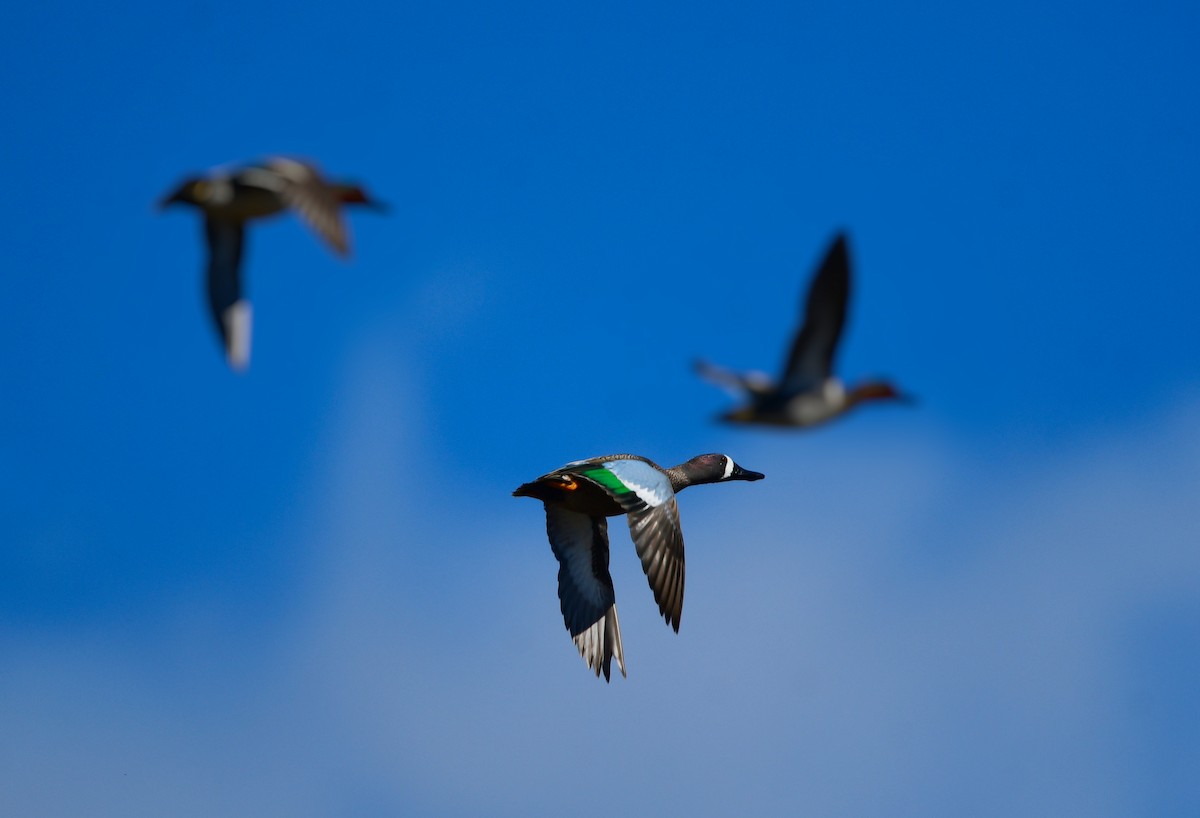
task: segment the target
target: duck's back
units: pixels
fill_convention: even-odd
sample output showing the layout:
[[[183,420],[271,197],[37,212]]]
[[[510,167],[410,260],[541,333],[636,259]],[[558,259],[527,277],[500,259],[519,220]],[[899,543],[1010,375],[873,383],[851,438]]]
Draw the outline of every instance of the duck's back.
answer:
[[[645,458],[630,454],[617,454],[570,462],[562,467],[518,488],[514,496],[529,496],[591,516],[618,516],[626,512],[615,496],[635,490],[629,483],[665,483],[665,476],[658,466]]]

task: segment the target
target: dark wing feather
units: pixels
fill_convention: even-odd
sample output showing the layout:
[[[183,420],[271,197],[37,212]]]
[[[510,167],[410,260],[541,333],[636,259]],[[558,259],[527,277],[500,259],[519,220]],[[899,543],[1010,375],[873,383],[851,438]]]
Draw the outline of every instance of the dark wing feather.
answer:
[[[676,499],[672,497],[661,506],[652,507],[639,500],[635,503],[627,500],[621,504],[626,507],[631,536],[661,614],[677,633],[681,618],[685,574],[684,547]]]
[[[780,380],[781,388],[787,392],[801,392],[815,387],[832,375],[834,358],[844,323],[850,287],[850,273],[847,243],[845,235],[838,235],[830,247],[808,291],[803,324],[795,338]]]
[[[230,365],[239,370],[248,365],[251,333],[249,304],[242,296],[240,267],[244,241],[244,230],[240,221],[205,219],[206,238],[209,254],[206,282],[211,317],[220,336]]]
[[[608,462],[607,467],[619,471],[619,478],[629,490],[621,491],[590,478],[585,474],[576,475],[592,482],[610,495],[626,512],[632,538],[661,614],[676,632],[680,623],[685,575],[684,547],[676,499],[667,476],[641,458],[625,458]]]
[[[591,669],[609,679],[611,660],[615,657],[622,675],[626,673],[613,585],[608,567],[609,553],[606,519],[568,510],[559,505],[546,503],[547,532],[554,553],[560,564],[558,579],[558,593],[565,624],[582,656]]]

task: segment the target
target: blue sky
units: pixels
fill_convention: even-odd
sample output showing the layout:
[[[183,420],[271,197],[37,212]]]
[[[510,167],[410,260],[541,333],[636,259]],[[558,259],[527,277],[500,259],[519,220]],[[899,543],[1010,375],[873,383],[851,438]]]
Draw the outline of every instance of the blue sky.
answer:
[[[18,813],[45,815],[533,815],[625,812],[886,815],[1192,815],[1200,808],[1200,548],[1199,276],[1199,11],[1191,4],[790,4],[614,5],[441,3],[314,7],[252,1],[232,4],[26,4],[0,10],[0,79],[9,126],[0,131],[11,191],[0,203],[8,256],[0,331],[0,725],[0,791]],[[703,451],[726,451],[767,481],[692,489],[680,499],[688,547],[688,600],[678,636],[662,625],[622,525],[613,526],[613,564],[630,676],[606,686],[590,677],[563,631],[540,508],[508,496],[517,484],[572,459],[619,450],[673,463]],[[225,368],[202,304],[200,227],[190,212],[155,213],[153,201],[187,173],[275,152],[310,156],[390,203],[389,214],[352,213],[355,258],[341,263],[290,217],[251,231],[244,270],[255,307],[254,361],[244,377]],[[797,316],[800,294],[830,235],[850,231],[857,279],[840,367],[847,378],[889,374],[921,398],[916,408],[871,407],[828,429],[791,435],[720,427],[711,420],[730,400],[689,372],[693,357],[774,371]]]

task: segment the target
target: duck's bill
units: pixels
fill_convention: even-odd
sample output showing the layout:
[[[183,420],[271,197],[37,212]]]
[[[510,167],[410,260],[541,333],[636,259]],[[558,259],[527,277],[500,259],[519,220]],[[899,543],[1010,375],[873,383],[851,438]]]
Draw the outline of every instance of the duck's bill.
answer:
[[[732,480],[739,480],[754,481],[763,479],[765,475],[761,473],[745,469],[735,464],[734,468],[730,475],[727,479]]]
[[[379,212],[387,212],[390,208],[388,204],[368,194],[362,187],[352,184],[339,184],[331,186],[336,200],[342,203],[362,205]]]

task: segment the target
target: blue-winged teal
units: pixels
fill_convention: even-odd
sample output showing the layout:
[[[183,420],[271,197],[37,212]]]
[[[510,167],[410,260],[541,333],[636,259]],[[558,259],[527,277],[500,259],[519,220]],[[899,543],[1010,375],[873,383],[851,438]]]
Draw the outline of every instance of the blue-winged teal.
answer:
[[[689,486],[735,480],[760,480],[765,475],[742,468],[724,454],[704,454],[667,470],[641,456],[617,454],[576,461],[516,488],[513,496],[530,496],[544,501],[547,518],[547,535],[559,564],[558,591],[565,624],[589,668],[609,679],[611,661],[614,656],[623,676],[626,672],[609,563],[607,517],[627,514],[632,539],[662,616],[678,632],[684,591],[684,548],[675,494]]]

